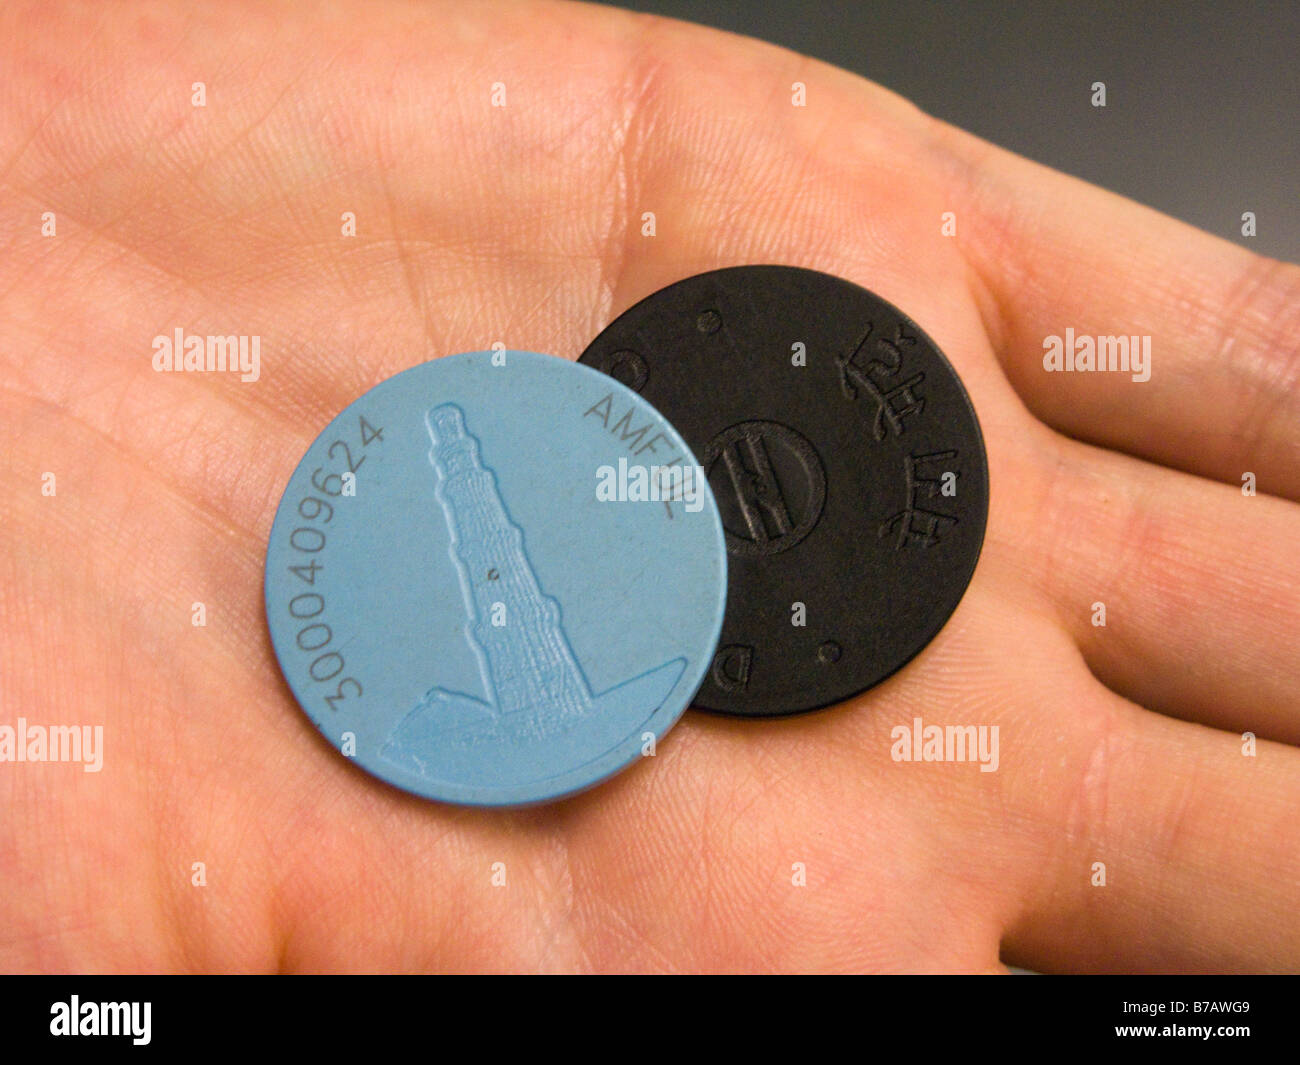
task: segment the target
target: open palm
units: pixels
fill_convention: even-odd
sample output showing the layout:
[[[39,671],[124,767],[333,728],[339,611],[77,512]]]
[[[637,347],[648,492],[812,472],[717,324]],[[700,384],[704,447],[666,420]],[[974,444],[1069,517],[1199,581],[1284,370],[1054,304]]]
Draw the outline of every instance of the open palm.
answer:
[[[1282,969],[1300,967],[1300,653],[1300,348],[1300,273],[962,135],[863,80],[776,48],[702,29],[586,6],[357,3],[311,11],[247,5],[8,5],[0,19],[0,408],[6,439],[0,533],[0,723],[103,724],[105,767],[0,763],[0,968],[8,970],[739,969],[990,970],[1003,958],[1046,969]],[[803,718],[759,723],[688,714],[650,759],[581,797],[524,811],[465,810],[422,801],[381,785],[332,752],[295,705],[272,655],[262,607],[262,558],[279,493],[306,446],[337,411],[378,381],[420,361],[496,343],[573,358],[618,312],[666,283],[719,266],[761,261],[810,266],[859,282],[906,310],[945,350],[971,392],[987,442],[991,500],[985,551],[968,593],[947,627],[910,667],[852,703]],[[175,331],[261,336],[261,376],[155,373],[151,341]],[[1043,339],[1066,332],[1152,336],[1152,376],[1044,372]],[[999,726],[1000,768],[892,760],[892,728],[925,722]]]

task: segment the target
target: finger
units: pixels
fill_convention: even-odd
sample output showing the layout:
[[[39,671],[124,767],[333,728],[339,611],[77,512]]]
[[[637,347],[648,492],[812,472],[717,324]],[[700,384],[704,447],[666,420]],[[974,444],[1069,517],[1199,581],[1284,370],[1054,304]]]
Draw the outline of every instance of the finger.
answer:
[[[1238,485],[1245,472],[1255,473],[1261,491],[1300,499],[1300,268],[1256,255],[1113,194],[1015,156],[948,126],[937,126],[934,157],[957,202],[958,240],[985,289],[985,318],[1010,377],[1034,413],[1069,435]],[[1044,360],[1071,337],[1075,338],[1149,337],[1150,363],[1138,372],[1063,371],[1047,370]]]
[[[1003,761],[1029,757],[1042,771],[1019,799],[1039,812],[1015,823],[1033,854],[1002,944],[1005,961],[1050,971],[1288,971],[1300,954],[1300,926],[1294,902],[1300,889],[1300,852],[1293,823],[1300,798],[1300,751],[1263,740],[1251,749],[1239,737],[1149,713],[1096,684],[1045,726],[1029,746],[1003,740]],[[1012,774],[1022,789],[1033,776]],[[1064,729],[1070,736],[1062,743],[1053,737]]]
[[[1057,438],[1043,443],[1045,462],[1022,470],[1016,489],[1024,498],[1040,500],[1030,520],[1005,525],[1004,534],[1020,544],[1031,578],[1056,603],[1061,620],[1073,634],[1094,674],[1112,689],[1150,709],[1232,730],[1300,744],[1300,657],[1295,650],[1295,634],[1300,631],[1300,558],[1293,549],[1300,532],[1300,506],[1277,498],[1244,496],[1238,489],[1167,470],[1130,457]]]

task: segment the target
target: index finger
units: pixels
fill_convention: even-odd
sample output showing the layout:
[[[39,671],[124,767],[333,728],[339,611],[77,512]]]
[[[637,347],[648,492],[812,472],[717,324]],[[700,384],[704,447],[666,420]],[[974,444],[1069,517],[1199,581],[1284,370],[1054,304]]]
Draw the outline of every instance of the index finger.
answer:
[[[1208,477],[1241,485],[1244,473],[1255,473],[1259,491],[1300,500],[1300,267],[1260,256],[1102,189],[1011,154],[950,126],[935,124],[934,155],[955,196],[958,243],[978,278],[984,321],[1009,377],[1036,416],[1065,434]]]

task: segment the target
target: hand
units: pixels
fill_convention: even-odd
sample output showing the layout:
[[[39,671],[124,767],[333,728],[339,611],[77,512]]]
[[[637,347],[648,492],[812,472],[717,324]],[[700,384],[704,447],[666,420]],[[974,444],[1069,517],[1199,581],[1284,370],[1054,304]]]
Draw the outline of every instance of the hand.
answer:
[[[0,970],[769,970],[994,970],[1005,960],[1046,970],[1293,970],[1300,966],[1300,653],[1300,273],[975,140],[852,75],[753,41],[593,6],[360,3],[309,10],[246,4],[6,6],[0,102],[0,403],[6,439],[0,531],[0,724],[103,724],[103,771],[67,764],[0,764]],[[263,616],[262,563],[274,509],[295,462],[334,413],[375,383],[419,361],[496,342],[573,358],[622,309],[667,283],[717,266],[763,262],[811,266],[861,283],[907,311],[946,351],[972,395],[987,442],[992,497],[985,549],[969,592],[945,629],[905,671],[846,706],[777,723],[688,715],[649,759],[591,792],[552,806],[512,812],[455,809],[398,794],[333,754],[294,703],[274,661]],[[261,336],[260,378],[153,372],[151,340],[176,330]],[[924,722],[999,727],[1000,767],[893,761],[891,729]],[[1152,375],[1045,372],[1043,338],[1074,333],[1152,337]],[[807,84],[807,107],[791,106],[793,82]]]

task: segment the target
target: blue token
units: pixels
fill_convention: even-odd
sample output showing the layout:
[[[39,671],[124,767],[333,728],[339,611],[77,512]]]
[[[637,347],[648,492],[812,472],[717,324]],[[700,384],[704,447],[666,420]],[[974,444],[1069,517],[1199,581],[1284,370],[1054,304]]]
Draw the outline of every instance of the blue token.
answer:
[[[413,367],[375,386],[338,415],[313,443],[290,479],[276,514],[267,551],[265,594],[269,629],[282,672],[303,710],[332,745],[375,776],[423,797],[470,805],[499,806],[544,802],[588,788],[648,754],[690,703],[716,652],[726,597],[725,539],[715,501],[696,458],[673,427],[637,393],[597,371],[559,358],[527,352],[490,351],[454,355]]]

